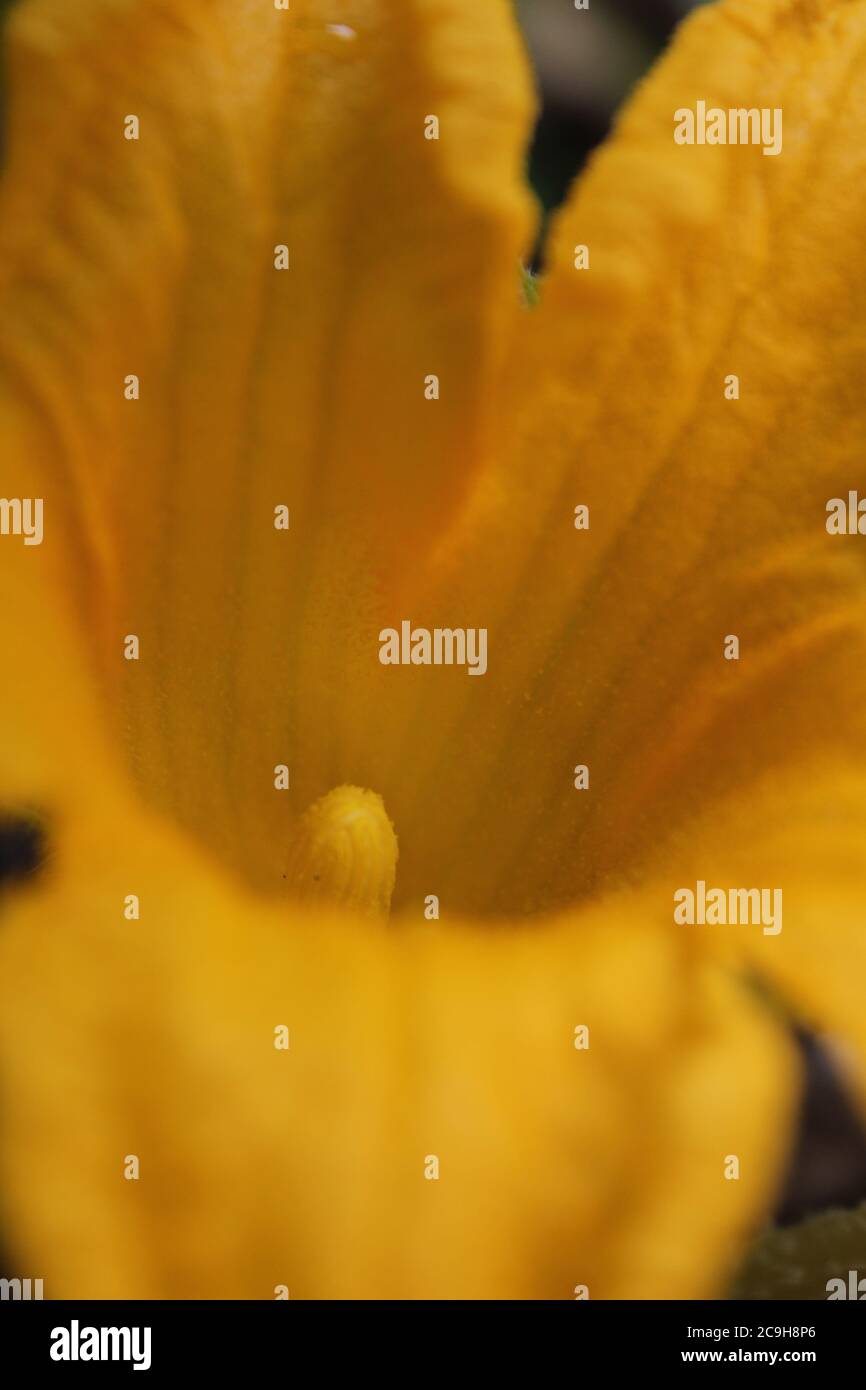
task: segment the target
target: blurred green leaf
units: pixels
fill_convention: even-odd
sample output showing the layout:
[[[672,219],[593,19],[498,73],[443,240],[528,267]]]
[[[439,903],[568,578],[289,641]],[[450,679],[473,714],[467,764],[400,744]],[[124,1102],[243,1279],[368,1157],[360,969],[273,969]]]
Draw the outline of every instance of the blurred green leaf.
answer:
[[[857,1271],[858,1277],[866,1277],[866,1203],[855,1210],[833,1210],[811,1218],[798,1225],[770,1231],[760,1238],[748,1257],[731,1293],[731,1298],[753,1300],[826,1300],[828,1280],[841,1278],[847,1284],[850,1270]]]

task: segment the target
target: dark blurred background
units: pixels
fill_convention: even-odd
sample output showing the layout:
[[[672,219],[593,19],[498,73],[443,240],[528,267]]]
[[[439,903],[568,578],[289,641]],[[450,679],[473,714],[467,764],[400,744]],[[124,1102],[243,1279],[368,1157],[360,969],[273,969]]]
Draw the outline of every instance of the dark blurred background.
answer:
[[[637,81],[648,70],[685,14],[708,0],[590,0],[590,10],[576,12],[573,0],[515,0],[516,8],[542,88],[544,108],[530,155],[530,176],[546,209],[556,206],[589,152],[606,136],[615,113]]]

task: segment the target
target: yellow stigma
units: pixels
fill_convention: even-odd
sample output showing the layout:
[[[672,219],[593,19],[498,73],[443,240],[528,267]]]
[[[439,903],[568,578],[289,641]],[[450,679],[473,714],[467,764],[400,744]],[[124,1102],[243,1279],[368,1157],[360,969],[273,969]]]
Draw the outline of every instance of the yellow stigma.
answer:
[[[287,888],[291,896],[302,901],[339,904],[372,915],[387,915],[394,887],[398,854],[397,838],[381,797],[374,792],[353,786],[341,786],[331,791],[310,806],[299,821],[289,853],[286,871]]]

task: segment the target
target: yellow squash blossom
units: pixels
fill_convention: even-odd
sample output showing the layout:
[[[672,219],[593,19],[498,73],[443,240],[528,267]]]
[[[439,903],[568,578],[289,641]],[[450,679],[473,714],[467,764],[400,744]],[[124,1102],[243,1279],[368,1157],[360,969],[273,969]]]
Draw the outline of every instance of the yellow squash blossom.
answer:
[[[0,1195],[15,1271],[44,1278],[46,1297],[538,1297],[715,1297],[771,1209],[790,1143],[798,1077],[780,1006],[846,1042],[859,1096],[866,1034],[862,842],[866,819],[866,540],[827,534],[825,503],[865,484],[866,117],[856,78],[866,50],[866,0],[724,0],[687,23],[555,220],[539,307],[527,311],[518,284],[535,217],[521,170],[534,106],[525,61],[507,0],[75,0],[22,0],[6,29],[6,160],[0,190],[0,395],[3,498],[44,499],[44,543],[0,535],[0,806],[5,817],[38,816],[46,855],[31,884],[5,890],[0,937]],[[783,930],[674,924],[673,893],[695,882],[784,890]],[[675,143],[674,112],[697,104],[784,110],[784,151]],[[402,624],[488,630],[488,669],[381,665],[378,634]]]

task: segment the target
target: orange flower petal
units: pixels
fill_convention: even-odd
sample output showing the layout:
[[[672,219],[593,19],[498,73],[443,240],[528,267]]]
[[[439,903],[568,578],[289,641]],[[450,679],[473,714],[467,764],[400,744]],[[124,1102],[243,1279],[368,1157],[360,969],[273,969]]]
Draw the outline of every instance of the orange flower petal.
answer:
[[[697,11],[629,105],[556,220],[540,299],[512,361],[510,399],[498,450],[451,540],[452,567],[428,598],[433,622],[458,612],[489,627],[489,673],[483,680],[426,684],[405,734],[415,790],[405,807],[389,785],[380,786],[399,829],[426,808],[424,843],[403,833],[398,897],[417,895],[434,877],[443,895],[466,911],[514,912],[574,901],[646,871],[663,847],[666,829],[685,825],[732,791],[804,757],[861,756],[866,743],[866,591],[861,538],[827,534],[827,500],[866,490],[866,369],[863,175],[866,171],[864,109],[853,75],[866,53],[866,3],[733,0]],[[783,108],[783,151],[774,159],[753,146],[676,145],[674,112],[702,100],[712,107]],[[588,766],[590,789],[575,791],[573,767]],[[740,661],[723,657],[727,636],[739,637]],[[589,507],[589,530],[574,529],[576,506]],[[575,269],[575,246],[589,246],[589,269]],[[730,375],[740,378],[739,400],[724,396]]]
[[[378,667],[378,630],[394,613],[402,570],[428,549],[467,487],[490,432],[492,386],[520,316],[518,261],[532,235],[532,211],[520,168],[532,112],[527,70],[510,7],[497,1],[296,0],[288,11],[216,0],[30,0],[10,16],[6,47],[9,90],[8,159],[0,197],[0,389],[20,400],[25,418],[12,447],[28,460],[29,487],[44,496],[52,543],[67,547],[74,563],[66,580],[110,710],[118,710],[130,764],[147,799],[178,818],[265,891],[278,890],[292,815],[344,782],[379,788],[358,769],[371,714],[347,698],[358,661]],[[291,766],[290,794],[275,800],[271,768]],[[140,638],[140,661],[120,659],[127,633]],[[426,398],[430,375],[440,379],[439,400]],[[288,508],[288,531],[275,527],[279,507]]]
[[[791,1052],[764,1012],[678,939],[639,928],[645,903],[630,897],[580,917],[521,931],[424,922],[382,925],[334,913],[278,913],[247,898],[160,830],[118,817],[118,829],[70,830],[44,888],[10,911],[0,942],[0,1049],[3,1116],[0,1155],[10,1245],[19,1265],[40,1269],[48,1297],[272,1298],[281,1284],[296,1298],[571,1298],[580,1284],[594,1297],[685,1297],[718,1294],[769,1202],[784,1153],[792,1100]],[[123,905],[132,892],[140,899],[140,918],[127,921]],[[738,1181],[724,1178],[732,1154],[741,1163]],[[584,1025],[590,1046],[574,1046]]]

